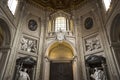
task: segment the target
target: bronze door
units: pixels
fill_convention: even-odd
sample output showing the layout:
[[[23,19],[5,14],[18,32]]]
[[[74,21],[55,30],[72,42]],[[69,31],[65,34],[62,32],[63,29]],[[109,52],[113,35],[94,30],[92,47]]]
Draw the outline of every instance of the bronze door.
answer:
[[[73,74],[72,63],[71,62],[61,63],[57,63],[51,62],[50,67],[50,80],[73,80]]]

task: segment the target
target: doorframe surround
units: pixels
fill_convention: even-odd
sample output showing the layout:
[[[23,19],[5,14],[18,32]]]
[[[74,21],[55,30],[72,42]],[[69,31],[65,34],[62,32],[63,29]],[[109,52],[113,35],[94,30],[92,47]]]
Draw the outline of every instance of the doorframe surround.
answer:
[[[77,54],[75,49],[71,43],[67,41],[63,41],[69,45],[71,46],[69,47],[71,47],[73,52],[73,56],[72,59],[60,60],[53,60],[49,58],[49,54],[50,48],[51,46],[58,42],[59,41],[54,41],[54,42],[50,44],[46,50],[45,56],[43,60],[44,61],[43,68],[43,80],[49,80],[50,76],[50,63],[51,61],[58,62],[67,62],[65,61],[69,62],[67,61],[72,61],[73,73],[73,80],[79,80],[78,76],[79,78],[79,76],[78,72],[79,74],[78,70],[79,72],[77,64],[78,63]]]

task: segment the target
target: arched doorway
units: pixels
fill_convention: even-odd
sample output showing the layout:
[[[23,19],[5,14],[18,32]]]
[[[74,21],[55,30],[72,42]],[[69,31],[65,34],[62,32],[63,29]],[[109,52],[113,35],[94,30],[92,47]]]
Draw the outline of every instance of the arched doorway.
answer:
[[[110,34],[111,42],[111,46],[113,50],[114,55],[115,55],[116,64],[118,68],[119,76],[120,74],[120,14],[117,14],[113,20],[111,27]]]
[[[74,51],[70,44],[69,44],[65,42],[57,42],[53,44],[47,49],[47,53],[46,53],[44,61],[45,61],[44,64],[45,62],[44,67],[44,80],[77,80],[77,59],[76,59]]]
[[[4,74],[5,69],[5,65],[7,62],[8,54],[10,47],[10,41],[11,43],[10,39],[11,41],[10,37],[10,33],[9,28],[6,22],[2,19],[0,19],[0,70],[1,68],[0,73],[0,80],[2,80],[2,78]]]

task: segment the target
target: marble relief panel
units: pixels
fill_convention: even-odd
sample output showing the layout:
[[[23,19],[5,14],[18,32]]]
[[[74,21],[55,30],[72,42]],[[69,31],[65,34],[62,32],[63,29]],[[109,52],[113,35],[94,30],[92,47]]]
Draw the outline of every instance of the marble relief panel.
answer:
[[[37,51],[37,40],[33,39],[23,36],[21,39],[20,44],[20,50],[28,52],[36,53]]]
[[[85,40],[85,51],[88,53],[90,53],[98,51],[102,49],[101,40],[100,42],[100,38],[97,34],[96,36],[91,36],[93,37],[87,38]]]

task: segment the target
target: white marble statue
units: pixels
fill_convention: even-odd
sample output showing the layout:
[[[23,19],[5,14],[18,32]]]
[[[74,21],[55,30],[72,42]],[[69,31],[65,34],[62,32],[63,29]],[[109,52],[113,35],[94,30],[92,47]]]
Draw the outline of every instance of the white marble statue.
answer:
[[[98,70],[98,68],[95,68],[95,70],[94,74],[91,74],[91,77],[96,80],[106,80],[104,72],[102,70]]]
[[[19,70],[21,71],[19,71],[19,76],[18,80],[30,80],[30,78],[27,72],[26,73],[27,69],[25,67],[24,71]]]

